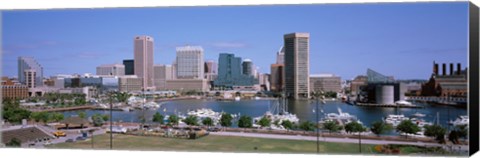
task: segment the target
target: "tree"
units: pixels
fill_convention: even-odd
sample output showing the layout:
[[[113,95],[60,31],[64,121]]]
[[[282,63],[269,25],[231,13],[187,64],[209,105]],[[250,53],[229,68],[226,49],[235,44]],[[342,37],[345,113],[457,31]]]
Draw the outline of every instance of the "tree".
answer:
[[[417,125],[413,123],[409,120],[405,120],[401,122],[400,122],[398,126],[397,124],[396,130],[404,133],[410,134],[414,134],[420,131],[420,129]],[[407,135],[406,136],[407,138]]]
[[[20,104],[18,100],[5,99],[4,101],[3,99],[3,106],[2,115],[3,119],[11,123],[19,123],[24,119],[29,119],[31,115],[31,112],[27,110],[20,107]]]
[[[102,119],[105,121],[108,121],[110,117],[109,115],[105,114],[106,115],[102,115]]]
[[[230,127],[232,124],[232,119],[233,119],[231,115],[231,114],[226,113],[222,113],[220,120],[220,125],[223,127]]]
[[[288,130],[293,129],[293,125],[294,125],[291,121],[287,120],[283,120],[281,124],[284,128]]]
[[[392,129],[392,127],[384,122],[382,121],[376,121],[371,124],[370,132],[371,131],[378,136],[381,134],[382,134]]]
[[[448,138],[449,140],[455,144],[458,144],[459,143],[458,138],[459,140],[459,134],[457,130],[453,130],[449,133]]]
[[[366,128],[362,125],[356,121],[352,121],[352,122],[346,124],[345,127],[345,131],[349,132],[347,133],[358,132],[359,144],[359,150],[361,153],[361,132],[367,131],[366,130]]]
[[[253,122],[251,117],[244,115],[242,116],[241,116],[238,122],[238,127],[243,128],[251,128],[253,126],[252,122]]]
[[[170,125],[178,125],[178,123],[179,119],[177,115],[170,115],[168,119]]]
[[[267,127],[271,125],[271,120],[264,116],[256,123],[262,127]]]
[[[156,122],[160,124],[164,124],[164,116],[162,115],[158,112],[156,112],[153,116],[152,122]]]
[[[346,124],[345,126],[345,130],[347,133],[362,132],[366,131],[366,128],[362,125],[356,121],[352,121],[352,122]]]
[[[187,125],[193,126],[198,124],[198,122],[197,117],[193,115],[189,115],[188,117],[183,120]]]
[[[431,137],[432,137],[436,138],[434,139],[442,143],[444,142],[444,138],[446,133],[446,129],[439,125],[428,125],[424,126],[425,130],[424,135]]]
[[[202,120],[202,124],[206,126],[213,126],[213,120],[209,117],[206,118]]]
[[[96,114],[92,115],[93,126],[94,125],[96,127],[102,126],[105,122],[102,115],[100,114]]]
[[[16,138],[12,138],[9,142],[5,144],[7,147],[20,147],[21,145],[21,141],[20,140]]]
[[[52,120],[56,122],[62,121],[64,119],[64,115],[60,113],[54,113],[52,114],[51,115],[51,120]]]
[[[40,122],[40,121],[46,124],[49,120],[55,120],[52,118],[54,117],[49,114],[50,113],[44,112],[34,112],[31,114],[31,118],[35,120],[36,122]]]
[[[323,128],[328,130],[330,133],[333,132],[337,132],[341,130],[343,128],[334,121],[327,121],[323,123]]]
[[[77,112],[78,116],[81,118],[85,119],[87,115],[86,112],[82,111],[81,112]]]
[[[315,129],[315,125],[314,123],[309,121],[306,121],[304,122],[299,125],[299,128],[305,131],[314,131]]]
[[[455,127],[457,129],[455,129],[457,132],[460,138],[462,138],[466,139],[468,135],[468,126],[466,125],[459,125]]]

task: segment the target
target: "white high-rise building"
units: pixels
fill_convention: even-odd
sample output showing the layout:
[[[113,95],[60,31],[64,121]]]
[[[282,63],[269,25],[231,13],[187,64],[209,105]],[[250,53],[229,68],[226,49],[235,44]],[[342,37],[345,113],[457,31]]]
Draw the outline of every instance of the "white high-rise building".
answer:
[[[153,53],[154,49],[154,40],[152,37],[148,36],[138,36],[134,38],[134,74],[138,77],[142,79],[142,89],[145,90],[150,90],[154,88],[153,79],[153,65],[154,57]]]
[[[309,73],[309,33],[292,33],[284,35],[285,57],[284,55],[285,63],[285,90],[287,96],[295,99],[306,98],[310,98]]]
[[[20,83],[25,84],[26,84],[26,80],[25,71],[26,70],[30,69],[35,70],[35,86],[43,86],[43,67],[32,57],[19,57],[18,60],[18,79]]]
[[[121,64],[109,64],[107,65],[102,65],[97,67],[96,70],[96,75],[102,75],[117,76],[121,76],[125,75],[125,65]]]
[[[35,85],[37,84],[36,81],[37,77],[36,72],[36,70],[32,69],[26,69],[24,72],[25,80],[25,84],[26,84],[28,88],[34,88],[38,87]]]
[[[177,55],[176,60],[176,78],[179,79],[203,79],[204,77],[204,51],[202,47],[198,46],[186,46],[182,47],[177,47],[176,51]]]

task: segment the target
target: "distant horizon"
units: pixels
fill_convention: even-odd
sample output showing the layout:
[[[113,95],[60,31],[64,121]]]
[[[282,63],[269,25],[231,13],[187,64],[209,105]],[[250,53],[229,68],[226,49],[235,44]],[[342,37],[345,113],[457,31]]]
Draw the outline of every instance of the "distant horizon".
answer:
[[[138,35],[148,35],[154,38],[154,65],[171,65],[175,59],[175,48],[187,45],[204,47],[204,61],[213,60],[218,63],[218,54],[223,53],[232,53],[244,59],[251,59],[254,65],[260,67],[260,73],[270,73],[270,64],[275,64],[277,51],[283,44],[283,35],[294,32],[310,32],[310,74],[333,74],[345,80],[349,80],[359,75],[365,75],[368,68],[400,80],[418,79],[427,80],[432,73],[433,61],[440,63],[461,63],[464,70],[467,65],[468,25],[468,2],[441,2],[436,3],[348,4],[282,5],[260,6],[181,7],[94,9],[36,10],[2,11],[3,27],[3,47],[2,76],[17,77],[17,60],[19,56],[30,56],[36,59],[44,69],[44,77],[60,74],[81,74],[88,73],[95,74],[96,67],[105,64],[121,64],[124,59],[133,59],[133,38]]]

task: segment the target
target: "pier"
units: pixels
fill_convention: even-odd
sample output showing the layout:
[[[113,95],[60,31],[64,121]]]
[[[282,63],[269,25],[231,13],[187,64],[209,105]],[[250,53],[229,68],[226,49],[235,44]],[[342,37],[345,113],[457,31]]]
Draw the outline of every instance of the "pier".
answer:
[[[57,108],[41,109],[30,109],[30,111],[35,112],[58,112],[67,111],[82,110],[93,109],[96,107],[93,105],[86,105],[82,106],[66,107],[61,108]]]

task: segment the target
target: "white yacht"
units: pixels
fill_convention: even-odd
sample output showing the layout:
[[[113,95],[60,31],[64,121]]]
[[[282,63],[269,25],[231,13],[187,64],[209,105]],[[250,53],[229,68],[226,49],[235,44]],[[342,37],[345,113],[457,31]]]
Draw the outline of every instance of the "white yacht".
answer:
[[[455,126],[462,125],[468,125],[469,123],[469,117],[465,115],[461,115],[463,116],[459,116],[456,120],[448,122],[451,124]]]
[[[357,119],[357,117],[348,113],[344,113],[339,107],[338,109],[338,113],[328,113],[322,121],[319,122],[323,122],[327,120],[332,121],[336,121],[342,124],[347,124],[353,121],[356,121],[361,124],[363,123],[361,121]]]
[[[395,104],[396,105],[411,106],[415,106],[415,105],[411,103],[404,100],[398,100],[400,101],[396,101]]]
[[[410,118],[403,116],[405,115],[389,115],[384,119],[385,123],[393,125],[395,127],[401,122],[405,120],[407,120]]]

